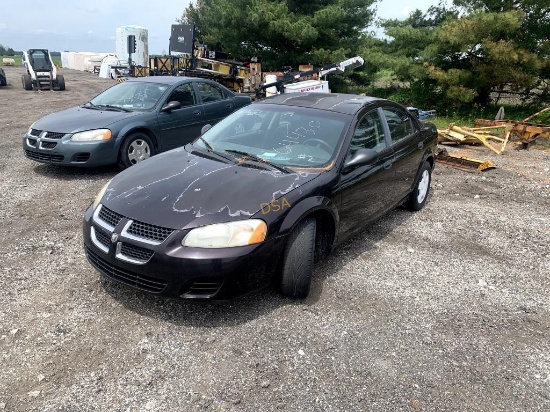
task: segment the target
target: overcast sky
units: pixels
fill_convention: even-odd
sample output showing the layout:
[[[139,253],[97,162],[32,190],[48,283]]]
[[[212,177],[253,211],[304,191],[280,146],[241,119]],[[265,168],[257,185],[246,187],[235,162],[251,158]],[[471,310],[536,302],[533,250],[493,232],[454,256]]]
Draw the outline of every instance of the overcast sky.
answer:
[[[34,0],[28,1],[3,0],[0,9],[0,44],[18,50],[26,50],[32,48],[44,48],[53,51],[72,51],[115,52],[115,38],[116,28],[126,25],[138,25],[148,29],[150,54],[167,53],[171,26],[181,16],[190,0],[133,0],[129,1],[101,0],[49,0],[38,2]],[[438,0],[382,0],[377,4],[379,18],[405,18],[413,10],[418,8],[424,11],[431,5],[437,4]]]

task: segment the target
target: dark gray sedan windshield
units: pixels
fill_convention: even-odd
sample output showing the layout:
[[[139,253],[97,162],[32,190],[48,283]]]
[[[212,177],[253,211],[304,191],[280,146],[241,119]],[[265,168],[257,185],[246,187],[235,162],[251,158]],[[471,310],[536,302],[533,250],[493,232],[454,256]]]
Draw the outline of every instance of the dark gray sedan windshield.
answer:
[[[327,167],[334,159],[338,151],[350,117],[332,112],[298,107],[267,104],[255,104],[236,112],[223,120],[203,135],[204,141],[200,140],[196,141],[195,145],[207,149],[206,141],[212,149],[218,152],[237,153],[244,157],[243,153],[248,153],[252,155],[283,166],[298,167]]]
[[[167,85],[154,83],[126,81],[118,84],[108,89],[90,101],[92,107],[116,107],[129,110],[149,110],[155,106],[169,86]]]

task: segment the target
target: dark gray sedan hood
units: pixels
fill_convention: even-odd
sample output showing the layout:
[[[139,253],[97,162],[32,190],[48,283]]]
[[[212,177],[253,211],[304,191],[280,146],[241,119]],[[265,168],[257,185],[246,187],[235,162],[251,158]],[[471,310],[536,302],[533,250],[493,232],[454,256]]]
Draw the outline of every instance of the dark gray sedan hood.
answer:
[[[39,120],[34,124],[33,129],[62,133],[70,133],[102,128],[106,128],[110,125],[118,121],[141,114],[141,112],[127,112],[107,110],[98,110],[79,107],[75,107],[58,112],[53,113]]]
[[[116,176],[110,184],[101,202],[110,209],[129,218],[160,226],[179,229],[189,228],[219,222],[246,219],[258,212],[262,204],[277,199],[316,177],[320,173],[292,173],[286,174],[275,171],[252,168],[242,165],[229,164],[189,153],[183,147],[156,156],[130,168]]]

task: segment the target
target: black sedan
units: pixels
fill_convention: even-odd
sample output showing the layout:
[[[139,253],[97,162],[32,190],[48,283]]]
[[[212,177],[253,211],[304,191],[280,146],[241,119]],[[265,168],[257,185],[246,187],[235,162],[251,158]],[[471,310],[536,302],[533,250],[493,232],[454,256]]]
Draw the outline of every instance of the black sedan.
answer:
[[[282,95],[254,103],[229,116],[207,131],[193,143],[160,155],[119,174],[106,185],[85,214],[83,228],[85,252],[91,264],[105,276],[136,288],[156,294],[182,298],[227,299],[264,286],[275,280],[286,297],[304,298],[308,295],[314,261],[328,255],[334,247],[375,219],[401,204],[412,210],[421,210],[428,198],[437,134],[435,126],[420,121],[403,107],[387,100],[353,95],[312,93]]]
[[[214,124],[240,107],[250,104],[251,100],[249,96],[234,93],[216,82],[204,79],[183,77],[147,77],[129,79],[108,89],[83,105],[48,115],[34,123],[23,137],[23,147],[26,157],[39,162],[73,166],[92,167],[113,164],[117,164],[123,169],[161,152],[187,144],[198,137],[203,126],[207,124]]]

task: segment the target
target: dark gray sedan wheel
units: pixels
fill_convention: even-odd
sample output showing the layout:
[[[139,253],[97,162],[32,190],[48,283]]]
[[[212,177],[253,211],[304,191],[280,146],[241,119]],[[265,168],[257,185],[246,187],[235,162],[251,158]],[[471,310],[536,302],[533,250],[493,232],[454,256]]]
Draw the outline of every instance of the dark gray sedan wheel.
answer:
[[[309,218],[299,223],[291,234],[284,251],[281,285],[281,293],[286,297],[302,299],[308,296],[310,288],[313,269],[315,246],[316,222],[314,218]]]
[[[122,144],[119,155],[119,160],[118,164],[121,169],[125,169],[146,159],[154,155],[154,146],[150,138],[146,135],[142,133],[134,133],[127,137]]]

